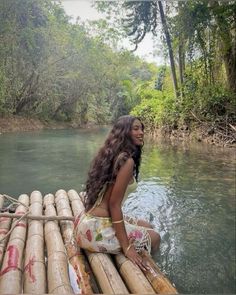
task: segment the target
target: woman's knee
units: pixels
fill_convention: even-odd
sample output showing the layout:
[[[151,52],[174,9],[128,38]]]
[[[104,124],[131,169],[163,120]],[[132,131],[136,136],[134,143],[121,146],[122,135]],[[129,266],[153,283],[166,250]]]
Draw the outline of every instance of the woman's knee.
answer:
[[[151,228],[152,230],[153,226],[154,225],[152,225],[148,222],[144,220],[141,220],[141,219],[137,221],[137,225],[142,226],[147,228]]]
[[[144,220],[138,220],[137,225],[141,226],[146,227],[150,236],[151,240],[151,247],[152,251],[157,251],[159,248],[161,240],[159,233],[152,229],[155,227],[148,222]],[[149,230],[150,229],[152,230]]]

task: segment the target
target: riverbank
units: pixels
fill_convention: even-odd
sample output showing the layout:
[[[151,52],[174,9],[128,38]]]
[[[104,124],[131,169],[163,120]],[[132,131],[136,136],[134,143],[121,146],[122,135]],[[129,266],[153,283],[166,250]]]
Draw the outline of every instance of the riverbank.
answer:
[[[161,137],[168,138],[173,142],[201,142],[217,146],[224,147],[236,147],[236,127],[231,124],[227,124],[226,126],[221,126],[223,125],[219,123],[203,122],[193,122],[187,126],[187,125],[178,126],[177,128],[170,128],[166,126],[157,130],[156,132],[154,131],[152,136],[156,137],[155,132],[157,135],[157,137]]]
[[[189,141],[194,142],[194,141],[207,143],[212,145],[232,147],[236,147],[236,129],[234,125],[229,126],[227,132],[223,132],[218,125],[213,126],[204,122],[205,123],[200,124],[196,124],[189,126],[185,125],[174,129],[166,126],[161,128],[150,131],[151,137],[155,140],[159,140],[165,138],[169,139],[173,142],[177,143],[178,142]],[[71,123],[51,121],[43,121],[36,118],[29,117],[13,116],[7,117],[0,117],[0,134],[11,132],[19,132],[39,130],[48,129],[57,129],[80,128],[77,124]]]
[[[0,134],[4,133],[13,132],[19,132],[30,131],[48,129],[60,129],[73,128],[78,126],[73,126],[72,124],[57,122],[52,121],[52,122],[43,121],[36,118],[29,117],[13,116],[9,116],[7,117],[0,117]]]

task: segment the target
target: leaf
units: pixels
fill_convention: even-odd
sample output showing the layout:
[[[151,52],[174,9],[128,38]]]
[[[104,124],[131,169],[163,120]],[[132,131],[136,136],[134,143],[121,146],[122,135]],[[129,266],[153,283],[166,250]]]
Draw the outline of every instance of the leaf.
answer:
[[[101,233],[100,233],[96,236],[95,240],[97,241],[101,241],[103,238]]]

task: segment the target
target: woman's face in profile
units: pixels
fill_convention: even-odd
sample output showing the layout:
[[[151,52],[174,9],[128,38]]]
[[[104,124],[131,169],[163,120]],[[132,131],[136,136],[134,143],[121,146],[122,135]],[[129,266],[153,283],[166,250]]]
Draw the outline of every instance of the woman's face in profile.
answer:
[[[144,133],[142,123],[137,119],[135,119],[132,125],[131,132],[131,138],[134,144],[138,146],[142,146],[144,142]]]

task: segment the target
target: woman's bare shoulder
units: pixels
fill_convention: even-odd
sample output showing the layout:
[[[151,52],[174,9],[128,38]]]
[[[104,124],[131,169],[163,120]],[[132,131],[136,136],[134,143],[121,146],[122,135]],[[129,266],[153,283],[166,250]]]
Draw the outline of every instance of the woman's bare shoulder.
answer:
[[[125,164],[127,165],[134,166],[134,161],[132,157],[130,157],[126,160]]]
[[[113,170],[115,175],[117,175],[121,168],[123,167],[132,166],[133,168],[134,162],[132,158],[128,153],[124,152],[123,152],[121,153],[120,153],[116,159],[116,161],[115,161]]]
[[[134,166],[134,159],[133,161],[132,157],[129,157],[123,164],[120,168],[118,172],[118,174],[124,173],[130,175],[128,174],[132,174]]]

